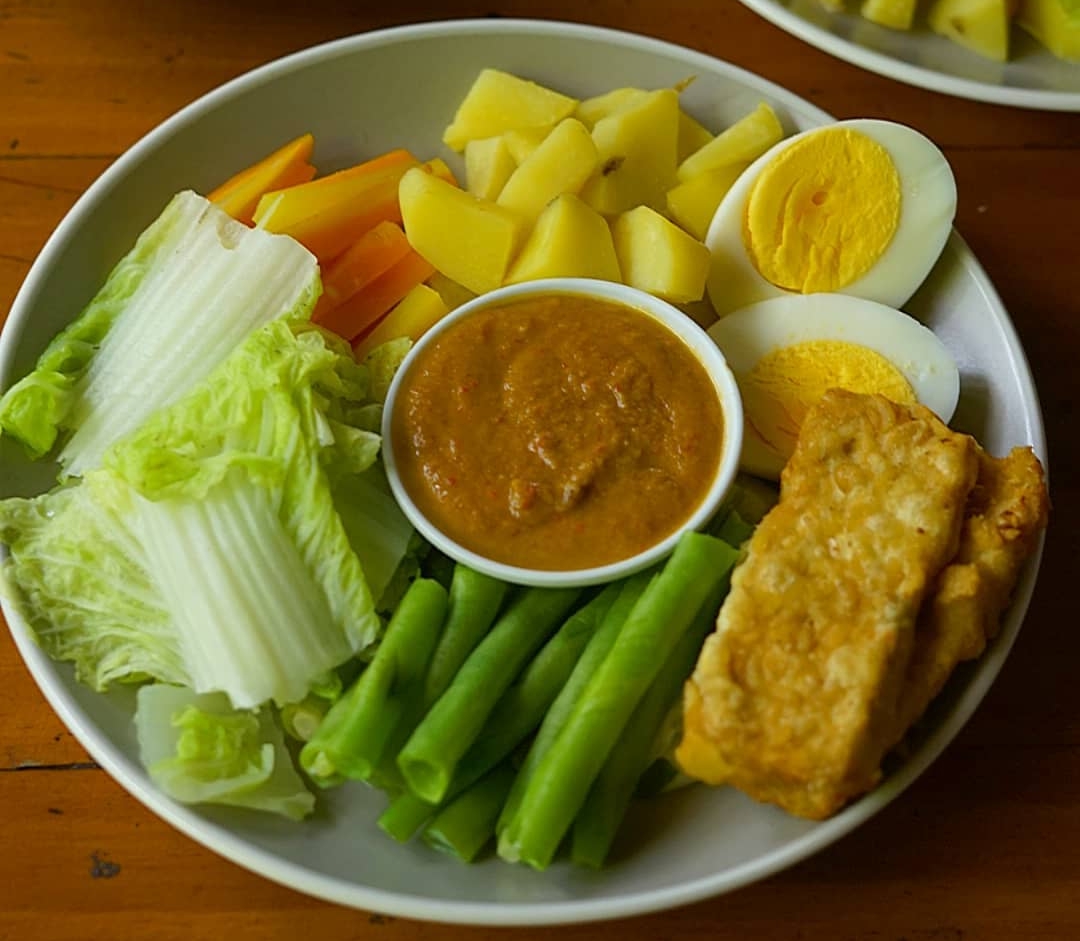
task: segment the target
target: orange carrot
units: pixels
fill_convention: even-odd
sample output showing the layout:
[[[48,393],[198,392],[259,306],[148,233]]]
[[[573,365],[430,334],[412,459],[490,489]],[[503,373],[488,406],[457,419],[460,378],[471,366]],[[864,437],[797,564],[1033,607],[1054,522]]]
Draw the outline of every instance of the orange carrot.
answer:
[[[401,222],[401,215],[398,200],[398,185],[406,170],[418,166],[454,183],[453,174],[442,160],[421,164],[406,151],[399,150],[330,176],[296,187],[267,194],[255,212],[256,223],[269,231],[288,234],[306,246],[324,265],[344,251],[380,221]]]
[[[314,137],[309,133],[295,139],[263,159],[236,174],[209,194],[208,199],[238,220],[251,225],[257,204],[264,194],[270,191],[305,183],[315,177],[316,169],[309,162],[314,146]]]
[[[375,323],[414,287],[435,273],[433,266],[411,249],[407,255],[343,303],[313,316],[313,320],[326,328],[351,341]]]
[[[284,231],[300,222],[358,194],[363,194],[382,173],[399,167],[410,168],[420,162],[405,149],[397,149],[365,162],[327,175],[300,185],[280,188],[266,193],[262,198],[254,214],[255,223],[271,231]]]
[[[382,221],[401,222],[401,215],[398,200],[398,184],[409,165],[400,165],[379,170],[354,183],[340,198],[325,208],[287,225],[277,225],[274,221],[264,224],[268,230],[288,234],[304,245],[324,264],[333,259],[361,237],[366,232]]]
[[[402,228],[394,222],[383,221],[365,233],[349,248],[326,266],[322,271],[323,292],[314,315],[318,317],[347,300],[409,254],[412,250]]]

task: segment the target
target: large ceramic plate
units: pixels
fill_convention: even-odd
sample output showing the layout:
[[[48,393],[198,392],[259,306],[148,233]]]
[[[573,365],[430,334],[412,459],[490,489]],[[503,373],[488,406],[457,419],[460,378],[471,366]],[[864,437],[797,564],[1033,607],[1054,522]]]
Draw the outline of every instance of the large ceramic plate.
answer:
[[[627,84],[663,86],[696,74],[684,104],[708,125],[723,126],[767,98],[792,131],[828,121],[828,116],[791,93],[720,61],[660,42],[610,31],[551,23],[484,21],[425,25],[359,36],[303,52],[242,77],[184,109],[123,156],[86,193],[55,233],[32,268],[0,340],[0,385],[6,386],[28,369],[51,336],[80,310],[141,229],[155,217],[171,195],[185,186],[205,191],[230,173],[303,131],[313,131],[323,170],[399,145],[430,156],[440,151],[440,131],[481,66],[497,66],[582,96]],[[826,823],[813,824],[754,803],[733,790],[695,787],[637,808],[611,867],[596,874],[559,863],[543,874],[490,859],[469,868],[419,845],[396,846],[375,827],[383,798],[360,785],[328,792],[315,819],[300,825],[237,810],[188,808],[171,802],[151,786],[137,761],[130,692],[100,696],[75,684],[68,669],[51,663],[31,642],[22,617],[10,602],[5,610],[16,644],[49,702],[96,760],[130,793],[187,835],[243,866],[305,892],[344,904],[417,918],[476,923],[547,923],[599,919],[660,909],[730,890],[781,869],[836,840],[879,810],[917,777],[960,729],[990,686],[1015,638],[1034,583],[1037,558],[1024,574],[1002,632],[977,666],[961,671],[936,706],[908,757],[875,792]],[[953,235],[934,273],[909,308],[939,333],[961,363],[963,396],[956,422],[996,452],[1027,442],[1045,455],[1038,400],[1021,347],[991,283],[960,237]],[[7,440],[0,441],[0,488],[3,496],[47,490],[54,469],[27,464]]]
[[[1080,63],[1070,63],[1054,57],[1025,32],[1017,28],[1013,32],[1013,47],[1009,63],[998,63],[985,59],[918,24],[911,32],[893,30],[869,22],[855,12],[833,13],[823,8],[817,0],[741,0],[745,5],[786,31],[831,54],[873,72],[917,86],[962,97],[1018,107],[1080,112]]]

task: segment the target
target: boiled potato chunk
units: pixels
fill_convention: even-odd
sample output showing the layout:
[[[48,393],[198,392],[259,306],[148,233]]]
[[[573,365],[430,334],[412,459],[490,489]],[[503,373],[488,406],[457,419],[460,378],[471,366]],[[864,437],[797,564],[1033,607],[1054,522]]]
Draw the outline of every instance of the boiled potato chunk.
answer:
[[[643,103],[650,93],[642,89],[628,87],[616,89],[603,95],[581,101],[574,115],[587,127],[591,129],[602,119]],[[713,139],[713,135],[694,118],[680,110],[678,124],[677,163],[681,161]],[[680,91],[682,87],[677,87],[676,92]]]
[[[605,219],[574,194],[564,194],[553,200],[540,215],[525,245],[510,271],[506,282],[511,283],[551,277],[587,277],[619,282],[621,276],[610,229]]]
[[[418,168],[414,168],[403,175],[399,188],[399,197],[404,229],[412,247],[440,272],[475,293],[482,293],[500,286],[527,232],[527,221],[517,213],[486,200],[482,200]]]
[[[446,314],[449,308],[437,291],[425,284],[420,284],[412,288],[398,304],[390,310],[354,348],[354,353],[359,360],[369,351],[384,342],[401,337],[408,337],[415,342]]]
[[[534,221],[551,200],[564,193],[577,193],[596,170],[599,160],[597,148],[590,133],[580,121],[569,117],[558,124],[545,139],[512,174],[503,187],[496,201],[500,205],[520,213]]]
[[[677,161],[680,165],[685,159],[709,143],[714,139],[714,135],[698,121],[681,110],[679,116],[677,146]]]
[[[495,200],[505,184],[516,168],[517,164],[507,144],[504,136],[470,140],[465,147],[466,189],[472,194],[482,199]]]
[[[527,159],[547,136],[552,128],[546,127],[511,130],[502,136],[516,164],[519,165]]]
[[[914,17],[917,0],[864,0],[860,12],[863,17],[873,22],[893,29],[906,30],[911,28]]]
[[[489,68],[482,70],[466,95],[443,136],[445,144],[460,153],[469,140],[493,137],[511,130],[537,127],[550,128],[573,113],[577,105],[577,100],[532,82],[499,70]]]
[[[574,115],[591,130],[602,119],[642,103],[649,93],[645,90],[631,87],[616,88],[607,93],[584,100],[579,103]]]
[[[749,164],[737,163],[724,166],[699,174],[668,191],[666,199],[668,215],[697,240],[704,241],[716,210],[724,196]]]
[[[663,216],[645,205],[619,215],[612,226],[616,254],[624,283],[674,303],[686,303],[702,299],[710,265],[710,253],[705,246]]]
[[[641,204],[663,209],[666,191],[673,184],[676,165],[679,115],[678,94],[672,89],[663,89],[649,93],[637,104],[603,118],[596,123],[592,133],[599,155],[599,170],[585,185],[581,194],[585,202],[604,215],[616,215]]]
[[[1066,11],[1062,0],[1021,0],[1017,21],[1021,27],[1032,35],[1054,55],[1065,60],[1080,61],[1080,20],[1071,19]]]
[[[983,56],[1003,63],[1008,57],[1011,12],[1009,0],[937,0],[928,13],[929,26],[935,31]]]
[[[700,173],[728,165],[751,162],[764,153],[783,138],[784,132],[777,115],[768,104],[763,102],[754,111],[740,119],[718,135],[709,143],[685,159],[678,167],[677,174],[679,182],[685,182]]]

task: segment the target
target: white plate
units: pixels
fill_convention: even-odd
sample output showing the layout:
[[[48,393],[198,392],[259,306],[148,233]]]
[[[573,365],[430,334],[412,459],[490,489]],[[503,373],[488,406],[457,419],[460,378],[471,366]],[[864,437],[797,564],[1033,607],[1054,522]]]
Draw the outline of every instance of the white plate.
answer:
[[[684,96],[686,106],[708,125],[723,126],[767,98],[792,132],[828,121],[828,115],[779,87],[707,56],[633,35],[549,22],[486,20],[417,26],[368,34],[302,52],[237,79],[181,111],[120,158],[85,194],[49,240],[22,287],[0,341],[0,387],[27,371],[50,337],[82,308],[115,262],[176,191],[186,186],[205,191],[236,170],[305,130],[316,137],[316,160],[325,171],[399,145],[434,157],[443,127],[480,66],[498,66],[581,96],[628,84],[656,87],[699,76]],[[375,827],[383,797],[359,784],[328,792],[315,819],[301,825],[238,810],[189,808],[175,804],[152,787],[137,761],[130,691],[101,696],[74,684],[70,670],[49,661],[34,645],[15,606],[4,607],[15,641],[46,698],[87,750],[124,788],[172,825],[234,862],[301,891],[351,906],[417,918],[469,923],[528,924],[595,920],[661,909],[727,891],[775,872],[830,844],[878,811],[917,777],[961,728],[992,683],[1017,633],[1035,580],[1038,558],[1026,569],[1000,635],[977,665],[960,671],[935,709],[909,758],[893,770],[881,787],[828,822],[814,824],[754,803],[733,790],[698,787],[634,808],[627,836],[608,870],[593,874],[560,862],[544,874],[490,859],[470,868],[419,845],[397,846]],[[956,422],[996,452],[1026,442],[1046,456],[1038,398],[1021,347],[993,287],[966,245],[954,234],[941,261],[909,308],[939,332],[961,364],[963,392]],[[0,495],[39,493],[51,484],[52,468],[28,464],[6,438],[0,441]]]
[[[857,13],[831,13],[814,0],[741,0],[748,7],[786,31],[820,49],[860,67],[909,84],[965,98],[1025,108],[1080,112],[1080,64],[1058,60],[1024,31],[1014,26],[1011,60],[1003,64],[988,60],[917,23],[910,32],[888,29],[864,19]]]

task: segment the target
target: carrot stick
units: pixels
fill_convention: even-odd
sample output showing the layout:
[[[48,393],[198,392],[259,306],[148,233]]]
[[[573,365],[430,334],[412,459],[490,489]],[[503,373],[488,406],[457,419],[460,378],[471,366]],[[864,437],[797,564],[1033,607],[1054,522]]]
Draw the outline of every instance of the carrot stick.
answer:
[[[257,224],[269,231],[287,234],[304,244],[324,265],[338,256],[368,231],[383,221],[400,222],[402,218],[398,200],[398,185],[406,170],[417,166],[452,183],[453,174],[444,162],[437,159],[421,165],[407,151],[399,150],[337,174],[296,187],[269,194],[260,203],[255,215]]]
[[[356,242],[323,269],[323,292],[316,309],[316,317],[343,303],[408,255],[412,250],[401,227],[394,222],[383,221],[363,234]]]
[[[324,264],[333,259],[381,221],[401,222],[397,191],[400,179],[407,167],[403,166],[380,172],[367,181],[368,185],[319,212],[279,230],[272,225],[267,227],[271,231],[282,231],[303,244]]]
[[[268,231],[290,235],[303,244],[325,265],[381,221],[401,221],[397,192],[399,181],[407,170],[420,164],[406,151],[395,151],[374,160],[334,175],[264,196],[255,213],[256,224]]]
[[[314,146],[314,137],[309,133],[298,137],[261,160],[236,174],[210,193],[208,199],[219,206],[239,221],[251,225],[257,204],[265,193],[307,182],[315,176],[317,170],[309,162]]]
[[[376,322],[414,287],[428,278],[434,271],[434,267],[417,253],[411,250],[406,256],[342,304],[314,315],[313,320],[326,328],[351,341]]]
[[[365,187],[365,181],[395,167],[412,167],[419,163],[407,150],[397,149],[351,167],[331,173],[301,185],[279,188],[264,195],[253,216],[257,224],[271,231],[279,231],[330,207]]]

